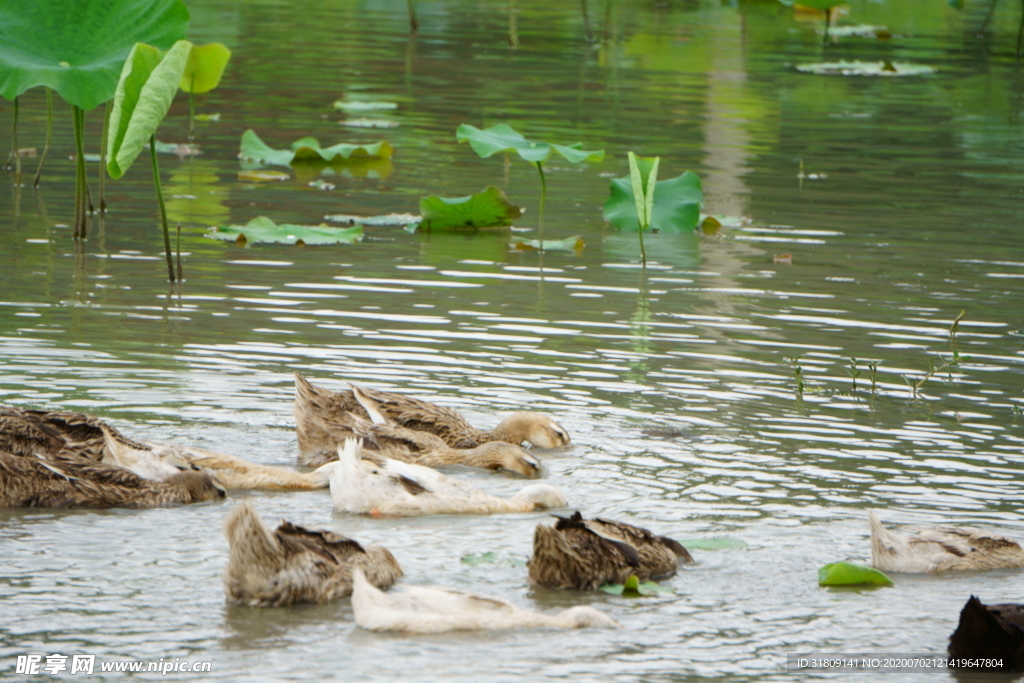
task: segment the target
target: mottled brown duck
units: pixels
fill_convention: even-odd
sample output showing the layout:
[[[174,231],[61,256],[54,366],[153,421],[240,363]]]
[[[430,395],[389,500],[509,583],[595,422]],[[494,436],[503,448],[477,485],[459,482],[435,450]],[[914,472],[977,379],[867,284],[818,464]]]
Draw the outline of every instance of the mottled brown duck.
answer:
[[[525,441],[539,448],[557,448],[571,443],[568,432],[550,417],[539,413],[517,412],[506,417],[493,430],[487,431],[474,428],[456,411],[436,404],[402,395],[359,387],[362,394],[390,424],[436,435],[452,448],[473,449],[485,443],[497,441],[520,445]],[[309,465],[317,465],[331,460],[344,439],[352,434],[345,417],[350,413],[369,420],[371,416],[352,391],[333,392],[314,385],[296,372],[296,394],[294,406],[301,463]]]
[[[97,508],[106,507],[149,508],[192,503],[225,498],[225,489],[207,472],[190,470],[180,472],[161,481],[146,479],[127,469],[98,462],[65,450],[53,455],[17,455],[0,450],[0,507]]]
[[[655,534],[646,529],[615,521],[598,518],[587,520],[578,511],[568,518],[558,517],[554,526],[542,524],[537,526],[534,537],[533,557],[527,562],[531,582],[548,588],[594,590],[606,583],[623,583],[633,574],[641,581],[674,575],[680,562],[691,562],[692,558],[687,550],[675,540]]]
[[[961,612],[957,628],[950,637],[948,652],[951,658],[950,667],[1010,671],[1024,671],[1024,605],[1016,604],[984,605],[976,596],[971,596]],[[975,660],[970,667],[964,660]]]
[[[977,530],[942,526],[921,530],[914,535],[898,534],[885,529],[873,511],[869,511],[869,523],[871,531],[872,566],[884,571],[919,573],[954,571],[972,571],[1005,568],[1024,568],[1024,551],[1018,543],[1008,538],[989,534]]]
[[[376,545],[364,546],[353,540],[329,531],[307,529],[284,521],[271,533],[249,501],[243,501],[231,511],[225,521],[224,530],[230,546],[229,560],[223,579],[227,602],[260,607],[281,606],[297,603],[323,603],[352,593],[352,570],[359,567],[374,586],[385,589],[393,585],[403,574],[398,562],[386,548]]]

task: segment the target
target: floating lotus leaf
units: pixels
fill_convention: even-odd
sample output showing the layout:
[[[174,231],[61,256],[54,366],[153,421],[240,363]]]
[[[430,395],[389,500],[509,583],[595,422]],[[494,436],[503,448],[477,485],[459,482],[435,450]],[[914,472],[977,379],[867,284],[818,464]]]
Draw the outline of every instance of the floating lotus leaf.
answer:
[[[325,220],[338,223],[345,223],[351,225],[378,226],[405,226],[411,224],[419,224],[423,218],[420,216],[406,213],[407,214],[391,214],[366,217],[342,214],[330,215],[324,216]]]
[[[341,143],[328,147],[321,147],[316,138],[304,137],[292,143],[290,150],[276,150],[265,144],[251,128],[243,133],[239,155],[243,162],[267,165],[289,165],[297,161],[308,160],[334,162],[351,160],[388,159],[393,155],[393,147],[385,141],[372,144],[355,144]]]
[[[362,239],[363,235],[362,227],[338,228],[322,224],[318,226],[309,226],[286,224],[277,224],[269,218],[261,216],[253,219],[244,226],[213,227],[206,236],[215,239],[245,243],[276,243],[306,245],[316,244],[320,245],[342,243],[353,243]]]
[[[254,182],[269,182],[286,181],[291,179],[291,175],[283,172],[266,170],[255,169],[253,170],[243,170],[238,172],[238,180]]]
[[[192,47],[189,41],[179,40],[164,55],[155,47],[141,43],[135,45],[124,64],[116,89],[110,115],[108,134],[109,145],[107,171],[112,178],[117,179],[123,176],[159,126],[169,109],[177,90],[179,81]]]
[[[339,121],[339,125],[356,128],[391,128],[400,126],[398,122],[384,119],[357,118]]]
[[[578,252],[584,250],[585,244],[580,235],[575,235],[570,237],[559,240],[536,240],[515,239],[509,244],[513,249],[524,251],[532,251],[536,250],[551,251],[565,251]]]
[[[656,182],[650,224],[650,230],[666,233],[677,233],[694,231],[700,218],[700,209],[703,198],[701,181],[695,173],[688,171],[678,177]],[[612,179],[610,186],[610,195],[603,208],[605,219],[621,230],[635,231],[639,229],[639,220],[630,177]]]
[[[823,75],[862,76],[882,76],[886,77],[931,75],[936,71],[933,67],[902,62],[891,62],[887,61],[875,62],[853,61],[838,61],[799,65],[795,67],[799,72]]]
[[[180,90],[200,95],[217,87],[231,55],[230,49],[220,43],[213,43],[205,45],[194,45],[179,83]]]
[[[654,581],[640,582],[636,575],[631,575],[624,584],[605,584],[599,587],[600,590],[613,595],[620,595],[626,597],[637,597],[646,596],[658,593],[675,593],[674,588],[667,586],[663,586]]]
[[[869,25],[853,25],[851,26],[834,26],[829,29],[829,35],[833,37],[855,37],[878,38],[890,38],[891,34],[885,26]]]
[[[196,121],[209,122],[219,122],[221,117],[221,113],[215,113],[211,114],[198,114],[194,117]]]
[[[524,567],[526,563],[520,559],[500,556],[492,551],[488,551],[480,554],[472,554],[464,556],[460,559],[461,563],[471,566],[478,566],[486,564],[495,564],[516,567]]]
[[[840,4],[844,4],[849,0],[778,0],[783,4],[790,7],[796,6],[798,9],[801,8],[825,11]]]
[[[504,192],[493,186],[489,186],[481,192],[469,196],[454,198],[444,198],[433,195],[421,199],[419,208],[422,216],[420,227],[429,229],[466,227],[478,228],[505,226],[511,225],[512,221],[522,215],[521,209],[511,204]]]
[[[361,113],[366,112],[394,110],[398,108],[398,104],[393,102],[377,101],[352,101],[340,100],[333,103],[334,108],[348,112]]]
[[[890,586],[895,584],[885,574],[874,568],[847,562],[839,562],[826,565],[818,571],[819,586],[875,585]]]
[[[480,157],[487,158],[498,152],[515,151],[525,160],[532,163],[547,161],[553,151],[558,153],[572,163],[579,163],[583,161],[601,161],[604,157],[604,150],[591,151],[582,149],[582,143],[565,146],[556,144],[530,141],[506,124],[498,124],[482,130],[467,124],[462,124],[457,128],[456,137],[459,143],[467,141]]]
[[[746,548],[748,544],[741,540],[723,537],[716,537],[714,538],[682,539],[678,542],[689,550],[693,549],[709,551],[739,549]]]
[[[32,87],[47,86],[53,89],[68,103],[88,111],[107,101],[114,95],[125,60],[137,42],[143,42],[165,50],[185,36],[189,22],[189,14],[182,0],[106,0],[102,2],[86,2],[82,0],[8,0],[0,4],[0,95],[11,100]]]

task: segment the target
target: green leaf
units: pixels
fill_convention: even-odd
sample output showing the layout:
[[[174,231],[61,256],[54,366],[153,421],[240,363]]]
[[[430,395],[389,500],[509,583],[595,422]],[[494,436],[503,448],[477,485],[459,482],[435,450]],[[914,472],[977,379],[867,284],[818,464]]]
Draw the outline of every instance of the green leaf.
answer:
[[[8,0],[0,4],[0,95],[11,100],[32,87],[47,86],[53,89],[68,103],[89,111],[114,96],[123,63],[136,43],[141,42],[166,50],[178,40],[184,38],[189,24],[189,14],[182,0],[107,0],[103,2],[85,2],[81,0]]]
[[[350,225],[379,226],[406,226],[411,224],[417,225],[423,220],[421,216],[405,213],[407,214],[391,214],[366,217],[353,215],[343,214],[328,215],[323,218],[328,221],[339,223],[346,223]]]
[[[582,149],[582,142],[571,145],[562,145],[530,141],[506,124],[497,124],[483,130],[468,124],[461,124],[456,130],[456,138],[459,143],[467,141],[480,157],[487,158],[498,152],[515,151],[524,160],[532,163],[545,162],[554,150],[573,164],[584,161],[601,161],[604,157],[604,150],[591,151]]]
[[[288,224],[277,224],[269,218],[261,216],[253,219],[245,226],[214,227],[206,236],[215,239],[245,243],[254,243],[315,244],[319,245],[341,243],[353,243],[362,239],[363,231],[361,226],[349,228],[337,228],[322,224],[318,226],[307,226]]]
[[[493,186],[488,186],[482,192],[460,198],[444,198],[433,195],[421,199],[419,208],[422,216],[420,227],[432,229],[462,227],[480,228],[511,225],[512,221],[522,215],[521,209],[511,204],[504,192]]]
[[[693,549],[709,551],[747,548],[747,544],[741,540],[722,537],[714,538],[686,539],[678,541],[688,550]]]
[[[610,584],[605,584],[599,587],[599,591],[600,590],[613,595],[622,595],[624,591],[624,587],[623,584],[616,584],[608,583]]]
[[[787,6],[792,6],[798,4],[807,8],[820,10],[824,11],[841,4],[845,4],[848,0],[778,0],[783,4]]]
[[[231,55],[231,51],[221,43],[213,43],[205,45],[195,45],[189,55],[187,63],[179,83],[180,89],[186,92],[201,94],[216,88],[222,76],[227,63]]]
[[[636,575],[630,575],[624,584],[605,584],[599,587],[600,590],[613,595],[620,595],[626,597],[639,597],[651,595],[657,593],[673,593],[676,591],[671,587],[667,586],[663,586],[654,581],[650,581],[640,582]]]
[[[650,229],[665,233],[679,233],[693,231],[698,224],[703,196],[700,179],[695,173],[688,171],[677,177],[655,183],[652,203]],[[620,230],[635,231],[639,229],[637,206],[630,178],[612,179],[610,186],[610,195],[604,206],[604,218]]]
[[[325,148],[321,147],[316,138],[305,137],[293,142],[290,150],[276,150],[265,144],[252,129],[248,129],[242,135],[239,155],[243,162],[261,165],[289,165],[296,161],[313,160],[332,162],[340,160],[387,159],[393,155],[393,149],[390,144],[384,141],[368,145],[341,143]]]
[[[337,109],[353,113],[394,110],[398,108],[397,103],[380,101],[350,101],[340,100],[334,102],[333,106]]]
[[[109,153],[107,169],[110,176],[115,179],[122,177],[138,155],[147,144],[168,111],[175,94],[192,45],[189,41],[181,40],[176,42],[166,54],[161,55],[157,48],[141,43],[136,44],[125,63],[116,89],[108,127]]]
[[[578,253],[586,246],[580,235],[575,235],[570,237],[559,240],[539,240],[513,239],[510,245],[513,248],[522,251],[544,250],[545,251],[570,251]]]
[[[881,76],[885,77],[908,76],[917,76],[933,74],[936,70],[932,67],[901,62],[893,62],[837,61],[797,65],[796,69],[801,72],[822,75],[861,76]]]
[[[879,570],[869,567],[846,562],[839,562],[826,565],[818,571],[819,586],[874,585],[893,586],[891,579]]]

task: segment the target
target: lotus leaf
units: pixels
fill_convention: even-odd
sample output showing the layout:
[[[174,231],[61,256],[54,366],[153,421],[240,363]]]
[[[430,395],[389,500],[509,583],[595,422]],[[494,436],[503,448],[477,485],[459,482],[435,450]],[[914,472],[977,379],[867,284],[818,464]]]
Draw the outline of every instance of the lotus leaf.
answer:
[[[391,128],[400,126],[398,122],[384,119],[357,118],[339,121],[339,125],[356,128]]]
[[[646,596],[658,593],[675,593],[674,588],[667,586],[663,586],[654,581],[650,581],[640,582],[636,575],[631,575],[624,584],[604,584],[598,589],[613,595],[620,595],[626,597],[635,597]]]
[[[566,146],[555,144],[530,141],[506,124],[498,124],[482,130],[468,124],[462,124],[457,129],[456,136],[458,143],[468,141],[480,157],[487,158],[498,152],[516,151],[523,160],[533,163],[541,163],[547,160],[553,151],[557,152],[573,164],[585,161],[601,161],[604,157],[604,150],[582,150],[582,142]]]
[[[485,564],[495,564],[516,567],[520,567],[525,566],[525,562],[520,559],[499,556],[492,551],[488,551],[481,554],[472,554],[464,556],[460,559],[461,563],[471,566],[479,566]]]
[[[305,244],[318,244],[353,243],[362,239],[363,234],[362,227],[338,228],[322,224],[318,226],[309,226],[286,224],[277,224],[269,218],[261,216],[253,219],[245,226],[214,227],[206,236],[215,239],[245,243],[260,242],[264,243]]]
[[[198,114],[194,117],[196,121],[209,122],[219,122],[221,117],[220,113],[215,113],[211,114]]]
[[[185,36],[189,22],[189,14],[182,0],[107,0],[103,2],[84,2],[80,0],[32,0],[0,2],[0,94],[10,100],[34,86],[47,86],[57,91],[65,101],[87,111],[109,100],[114,94],[124,62],[136,43],[143,42],[165,50]]]
[[[352,101],[340,100],[333,103],[334,108],[349,112],[356,112],[360,113],[364,112],[394,110],[398,108],[397,103],[380,101]]]
[[[257,182],[286,181],[291,179],[291,175],[287,173],[267,170],[243,170],[238,172],[238,180]]]
[[[108,130],[109,147],[108,172],[113,179],[121,178],[141,151],[148,143],[169,109],[192,47],[190,42],[181,39],[163,56],[157,48],[141,43],[136,44],[125,63],[115,92]]]
[[[364,217],[352,215],[336,214],[323,217],[328,221],[353,225],[376,226],[405,226],[411,224],[419,224],[423,217],[411,214],[391,214],[378,216]]]
[[[869,25],[852,25],[850,26],[837,26],[829,28],[829,34],[833,37],[856,37],[879,38],[890,38],[891,34],[885,26]]]
[[[917,76],[934,74],[936,70],[929,66],[899,62],[890,62],[838,61],[799,65],[795,67],[799,72],[824,75],[861,76],[883,76],[887,77],[904,76]]]
[[[514,239],[509,245],[516,250],[525,251],[541,250],[546,251],[567,251],[578,252],[584,249],[585,243],[579,235],[573,236],[559,240],[534,240]]]
[[[698,224],[703,197],[701,181],[695,173],[688,171],[678,177],[656,182],[653,197],[653,208],[651,212],[650,230],[666,233],[679,233],[693,231]],[[604,206],[604,218],[619,229],[632,231],[640,229],[636,203],[630,177],[612,179],[610,186],[610,195]]]
[[[480,228],[512,225],[512,221],[522,215],[521,209],[511,204],[504,192],[493,186],[489,186],[481,192],[460,198],[444,198],[433,195],[421,199],[419,208],[422,218],[420,226],[431,229],[465,227]]]
[[[882,572],[874,568],[847,562],[839,562],[826,565],[818,571],[819,586],[873,585],[892,586],[893,582]]]
[[[709,551],[739,549],[746,548],[747,544],[741,540],[723,537],[716,537],[712,538],[686,539],[678,541],[686,548]]]
[[[231,54],[230,50],[221,43],[213,43],[205,45],[195,45],[189,55],[187,63],[179,83],[180,90],[196,94],[205,93],[217,87]]]
[[[791,7],[795,5],[810,9],[826,11],[840,4],[844,4],[849,0],[778,0],[783,4]]]
[[[328,147],[321,147],[317,139],[310,137],[301,138],[293,143],[290,150],[275,150],[264,143],[253,130],[249,129],[243,133],[239,157],[245,162],[270,165],[289,165],[296,161],[311,160],[333,162],[341,160],[388,159],[393,155],[393,148],[385,140],[369,145],[341,143]]]

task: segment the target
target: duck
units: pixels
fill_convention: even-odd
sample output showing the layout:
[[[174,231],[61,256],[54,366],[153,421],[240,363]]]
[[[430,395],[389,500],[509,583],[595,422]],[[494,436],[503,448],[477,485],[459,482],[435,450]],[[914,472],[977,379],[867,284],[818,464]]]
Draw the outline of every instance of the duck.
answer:
[[[869,513],[873,566],[883,571],[915,573],[986,570],[1004,568],[1024,568],[1024,551],[1019,544],[1008,538],[987,534],[981,531],[941,526],[922,530],[913,536],[898,534],[886,530],[872,509]]]
[[[429,432],[417,431],[392,424],[378,414],[370,413],[374,420],[370,421],[349,412],[348,416],[353,435],[362,438],[362,448],[389,458],[433,468],[451,465],[461,465],[491,470],[506,470],[531,478],[539,476],[541,469],[540,462],[526,450],[517,445],[498,441],[485,443],[470,449],[459,449],[450,447],[439,437]]]
[[[984,605],[977,597],[972,595],[961,611],[958,626],[949,639],[948,653],[953,660],[998,660],[1000,666],[982,667],[959,666],[957,662],[951,661],[950,668],[993,669],[1007,671],[1024,671],[1024,604],[1012,604]]]
[[[309,529],[284,521],[273,532],[266,526],[251,502],[246,499],[233,508],[224,521],[224,532],[230,545],[229,560],[223,576],[224,591],[227,603],[261,607],[274,607],[302,603],[320,604],[352,594],[352,570],[357,567],[365,572],[364,579],[381,589],[390,588],[403,574],[400,564],[387,549],[378,545],[362,545],[354,540],[330,531]]]
[[[188,470],[203,468],[215,471],[220,484],[228,488],[303,489],[328,488],[331,468],[305,473],[281,467],[252,463],[236,456],[193,447],[137,441],[126,436],[101,418],[72,411],[27,410],[11,406],[0,406],[0,448],[17,455],[33,456],[37,454],[52,455],[62,451],[76,454],[94,461],[126,468],[146,479],[162,481]]]
[[[598,518],[584,519],[579,511],[575,511],[569,518],[556,516],[557,520],[554,526],[539,524],[535,530],[532,556],[527,564],[531,583],[549,588],[595,590],[605,583],[624,584],[632,574],[642,581],[670,576],[676,573],[679,562],[692,562],[693,558],[684,546],[669,537],[659,536],[648,530],[621,522]]]
[[[538,448],[557,448],[570,444],[569,433],[551,418],[543,414],[521,411],[509,415],[490,431],[476,429],[459,413],[449,408],[406,396],[363,387],[358,388],[367,402],[374,402],[379,413],[398,426],[434,434],[452,448],[471,449],[488,442],[499,441],[519,445],[525,441]],[[318,465],[333,459],[341,440],[351,435],[344,415],[352,413],[369,420],[369,415],[352,390],[344,392],[333,392],[315,385],[296,372],[295,377],[296,393],[294,407],[301,463],[308,465]]]
[[[366,578],[361,568],[354,568],[353,573],[352,607],[357,625],[370,631],[396,631],[408,633],[427,634],[441,633],[458,630],[488,630],[522,628],[582,628],[605,627],[620,628],[619,624],[605,614],[589,606],[576,606],[552,615],[521,609],[504,599],[430,587],[405,586],[399,591],[382,592]]]
[[[0,507],[100,508],[105,507],[152,508],[216,500],[226,498],[226,490],[207,472],[194,470],[182,471],[161,481],[146,479],[127,469],[98,462],[71,451],[62,451],[52,455],[23,456],[0,450]]]
[[[504,512],[529,512],[540,509],[565,507],[566,501],[560,490],[548,484],[530,484],[508,500],[484,492],[463,481],[447,476],[427,467],[383,457],[364,459],[367,453],[361,452],[358,440],[350,437],[339,449],[336,466],[330,476],[330,489],[333,502],[336,510],[359,514],[399,516],[417,516],[439,514],[486,514]]]

